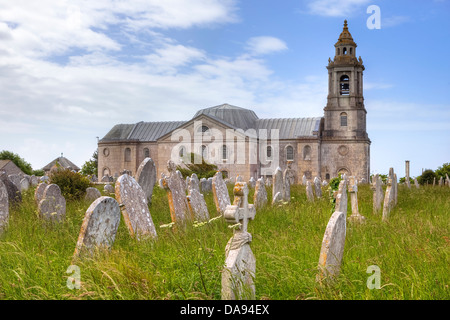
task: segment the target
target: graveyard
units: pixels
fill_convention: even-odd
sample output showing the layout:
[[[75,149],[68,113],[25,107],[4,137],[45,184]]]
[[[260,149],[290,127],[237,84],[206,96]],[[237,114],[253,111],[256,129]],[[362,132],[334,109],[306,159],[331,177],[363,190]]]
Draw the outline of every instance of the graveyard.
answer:
[[[239,177],[226,183],[220,175],[214,175],[211,189],[204,186],[193,176],[186,180],[168,164],[170,175],[151,183],[152,193],[142,189],[137,182],[145,179],[124,174],[106,188],[104,183],[91,184],[98,196],[63,201],[57,189],[54,197],[48,196],[55,187],[32,184],[21,191],[21,201],[8,203],[9,213],[1,206],[0,223],[2,227],[0,238],[0,300],[209,300],[233,299],[288,300],[444,300],[449,298],[449,255],[450,189],[449,184],[414,186],[398,184],[392,170],[386,185],[375,177],[373,183],[359,183],[352,177],[344,177],[334,193],[326,183],[289,184],[278,170],[271,186],[262,180],[245,182]],[[239,277],[240,260],[247,263],[244,282],[248,290],[233,288],[233,276]],[[0,203],[9,196],[0,184]],[[42,209],[52,205],[56,206],[49,215]],[[206,208],[196,204],[205,202]],[[129,185],[128,192],[121,192]]]

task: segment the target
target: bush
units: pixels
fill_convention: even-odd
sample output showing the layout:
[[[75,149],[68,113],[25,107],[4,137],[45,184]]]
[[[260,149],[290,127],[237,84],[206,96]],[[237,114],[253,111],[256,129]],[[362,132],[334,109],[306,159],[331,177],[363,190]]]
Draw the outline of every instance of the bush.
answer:
[[[434,171],[430,169],[426,169],[422,174],[422,175],[417,178],[419,184],[424,185],[427,183],[429,184],[433,184],[433,181],[436,177],[436,175]]]
[[[216,173],[218,169],[216,165],[210,164],[205,161],[201,157],[201,163],[195,163],[199,162],[200,156],[193,153],[190,154],[191,159],[190,163],[185,163],[186,168],[180,167],[182,166],[177,166],[177,168],[184,177],[190,176],[194,173],[197,175],[198,179],[204,178],[208,179],[209,177],[213,177]]]
[[[87,188],[91,186],[91,184],[88,178],[83,176],[80,174],[68,169],[59,168],[49,174],[50,183],[57,184],[60,188],[63,196],[68,200],[77,200],[82,198],[85,194]]]

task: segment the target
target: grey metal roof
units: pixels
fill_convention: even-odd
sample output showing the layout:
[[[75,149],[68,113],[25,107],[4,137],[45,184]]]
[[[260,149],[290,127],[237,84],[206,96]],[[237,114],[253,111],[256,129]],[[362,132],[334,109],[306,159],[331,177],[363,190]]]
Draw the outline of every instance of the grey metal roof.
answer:
[[[254,128],[254,123],[258,118],[254,111],[247,109],[226,104],[223,104],[218,106],[202,109],[195,114],[193,119],[202,114],[209,116],[214,119],[219,119],[234,128],[239,128],[245,130],[250,128]]]
[[[127,139],[128,136],[132,129],[134,128],[135,124],[117,124],[99,141],[106,141],[123,140]]]
[[[300,137],[314,137],[313,132],[319,130],[320,125],[321,117],[314,117],[312,118],[285,118],[263,119],[258,119],[255,124],[257,129],[265,129],[269,130],[274,129],[279,129],[279,139],[294,139]]]

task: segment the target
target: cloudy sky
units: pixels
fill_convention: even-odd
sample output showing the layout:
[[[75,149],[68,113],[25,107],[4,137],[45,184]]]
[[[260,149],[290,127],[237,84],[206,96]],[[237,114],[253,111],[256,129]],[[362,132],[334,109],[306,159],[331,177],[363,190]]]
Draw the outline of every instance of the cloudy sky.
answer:
[[[97,137],[102,138],[115,124],[145,121],[189,120],[199,109],[226,103],[254,110],[260,118],[322,116],[327,94],[327,63],[334,55],[334,46],[346,18],[366,69],[364,75],[368,133],[371,140],[371,173],[387,173],[391,165],[400,176],[404,176],[404,160],[411,160],[411,176],[421,175],[422,168],[434,169],[450,160],[450,11],[450,0],[374,0],[136,0],[58,0],[0,0],[0,149],[16,152],[38,170],[62,153],[80,167],[91,157],[97,146]],[[378,5],[381,15],[381,29],[369,29],[367,23],[373,13],[367,10],[370,5]]]

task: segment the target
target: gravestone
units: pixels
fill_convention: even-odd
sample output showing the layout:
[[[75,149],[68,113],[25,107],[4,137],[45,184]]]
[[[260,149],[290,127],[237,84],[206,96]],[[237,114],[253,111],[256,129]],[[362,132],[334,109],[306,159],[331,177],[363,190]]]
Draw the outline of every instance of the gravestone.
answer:
[[[364,222],[365,218],[365,217],[360,214],[359,211],[358,205],[357,190],[358,192],[357,182],[356,178],[354,176],[350,176],[349,179],[349,183],[348,190],[350,194],[351,205],[352,209],[352,214],[349,218],[351,222],[352,221],[360,223]]]
[[[18,190],[21,190],[21,179],[19,175],[17,174],[10,174],[12,175],[8,175],[9,180],[15,185]]]
[[[307,181],[306,177],[307,176],[303,175],[302,180],[302,185],[306,185]]]
[[[443,177],[441,176],[439,180],[439,187],[442,187],[443,185]]]
[[[20,191],[13,182],[9,179],[7,174],[3,171],[4,172],[0,172],[0,179],[4,184],[6,188],[8,195],[9,205],[18,204],[22,202],[22,196]]]
[[[98,178],[95,174],[93,175],[92,176],[90,179],[91,182],[98,182]]]
[[[208,210],[203,194],[200,193],[199,188],[197,183],[193,183],[191,178],[190,183],[188,189],[189,195],[186,197],[191,214],[192,218],[196,221],[201,222],[209,220],[209,214]]]
[[[236,178],[236,182],[243,182],[243,177],[240,175],[239,174]]]
[[[147,201],[150,205],[152,201],[152,196],[153,190],[156,180],[156,168],[154,162],[151,158],[147,157],[142,161],[137,170],[136,175],[136,180],[139,184],[143,190],[146,195]]]
[[[66,211],[66,199],[62,196],[60,187],[55,184],[50,184],[45,187],[43,194],[42,199],[39,203],[38,207],[39,215],[42,219],[53,221],[60,222],[65,219]]]
[[[106,175],[101,178],[101,182],[110,182],[110,177],[107,175]]]
[[[335,211],[343,212],[346,217],[347,215],[347,201],[348,203],[347,190],[348,180],[346,175],[344,174],[341,181],[340,181],[338,189],[336,196],[335,209]],[[311,192],[312,194],[312,189]]]
[[[272,205],[273,205],[284,200],[284,189],[285,188],[283,178],[283,171],[282,173],[280,166],[279,168],[278,166],[273,175],[272,196],[273,194]]]
[[[307,181],[306,184],[306,191],[307,199],[308,201],[312,201],[313,203],[314,199],[314,196],[312,187],[310,181]]]
[[[102,196],[100,191],[96,188],[92,187],[88,187],[86,190],[85,199],[87,201],[93,201]]]
[[[288,166],[284,171],[283,174],[284,179],[289,181],[289,185],[294,185],[296,181],[296,172],[292,169],[291,168],[291,161],[289,161]]]
[[[48,184],[49,180],[49,177],[46,175],[42,176],[39,178],[40,183],[41,182],[47,182]]]
[[[127,227],[131,236],[135,237],[139,240],[146,238],[152,238],[156,239],[157,237],[155,226],[152,220],[148,206],[146,195],[136,180],[128,174],[120,175],[115,184],[115,196],[117,201],[121,207],[121,209],[125,224]]]
[[[419,189],[420,188],[417,178],[414,178],[414,183],[416,188]]]
[[[327,225],[324,235],[320,252],[319,261],[319,273],[316,280],[321,283],[327,281],[335,279],[339,274],[344,250],[346,231],[346,217],[345,213],[336,210],[332,215]]]
[[[9,202],[7,189],[4,183],[0,180],[0,235],[7,226],[9,221]]]
[[[32,175],[30,179],[31,186],[35,187],[36,186],[37,186],[39,182],[39,178],[37,176],[33,175]]]
[[[392,188],[392,179],[388,177],[388,182],[387,187],[385,193],[385,195],[383,207],[382,220],[385,221],[388,219],[390,212],[394,206],[395,204],[394,191]]]
[[[255,209],[261,208],[267,205],[268,200],[267,196],[267,192],[265,187],[264,180],[263,178],[260,178],[256,181],[255,190],[253,201],[254,203]]]
[[[317,177],[314,178],[314,182],[315,192],[316,198],[321,198],[322,196],[322,192],[320,179]]]
[[[163,173],[161,174],[160,185],[166,190],[168,198],[171,217],[172,222],[183,223],[187,219],[191,217],[190,213],[189,206],[186,196],[186,190],[185,181],[182,177],[180,172],[176,168],[175,163],[170,159],[167,164],[167,168],[170,176],[167,176]]]
[[[209,179],[203,178],[201,178],[200,181],[200,191],[203,193],[211,192],[212,190],[212,179],[214,178],[207,178]]]
[[[375,174],[372,179],[372,185],[371,189],[373,190],[373,213],[376,214],[380,213],[382,203],[383,199],[382,180],[380,176],[377,174]]]
[[[225,266],[222,272],[222,287],[221,294],[222,300],[238,300],[255,299],[255,288],[254,281],[256,266],[256,259],[249,245],[252,240],[252,235],[247,231],[248,221],[254,219],[256,211],[253,205],[248,203],[248,188],[246,182],[236,182],[233,193],[235,197],[232,205],[228,205],[224,213],[224,217],[227,222],[236,226],[233,236],[228,242],[225,249]]]
[[[446,172],[446,181],[445,179],[447,186],[449,186],[450,188],[450,182],[448,174]]]
[[[108,194],[112,193],[116,192],[115,191],[114,187],[110,184],[106,184],[103,189],[104,192]]]
[[[436,177],[434,177],[433,180],[433,188],[436,184]]]
[[[26,191],[30,188],[30,180],[26,178],[22,178],[20,181],[20,188],[21,192]]]
[[[405,181],[408,188],[411,188],[410,181],[410,175],[409,177],[410,169],[410,162],[409,160],[405,160]],[[392,180],[392,177],[391,178]]]
[[[395,172],[393,175],[394,179],[393,177],[393,183],[392,187],[393,185],[394,199],[394,205],[397,205],[398,197],[398,189],[397,176]]]
[[[214,176],[212,179],[212,188],[214,201],[217,209],[218,213],[223,214],[227,207],[227,206],[231,204],[231,203],[227,187],[222,177],[222,172],[218,171]]]
[[[97,248],[109,249],[114,242],[117,231],[120,221],[120,210],[118,202],[114,199],[106,196],[102,196],[94,201],[87,210],[82,224],[74,254],[73,259],[77,258],[81,254],[85,252],[92,253]]]
[[[36,205],[39,205],[40,201],[42,200],[45,189],[48,185],[46,182],[43,182],[39,183],[35,190],[35,196],[34,194]]]
[[[291,186],[293,179],[293,178],[290,173],[291,170],[286,169],[283,173],[283,188],[284,186],[283,200],[286,202],[290,202],[291,198],[290,186]]]
[[[256,182],[254,178],[252,176],[249,180],[248,185],[249,188],[255,188],[256,184]]]
[[[200,181],[195,173],[194,173],[190,176],[192,177],[187,177],[186,181],[187,183],[187,188],[194,189],[195,189],[200,192]]]

